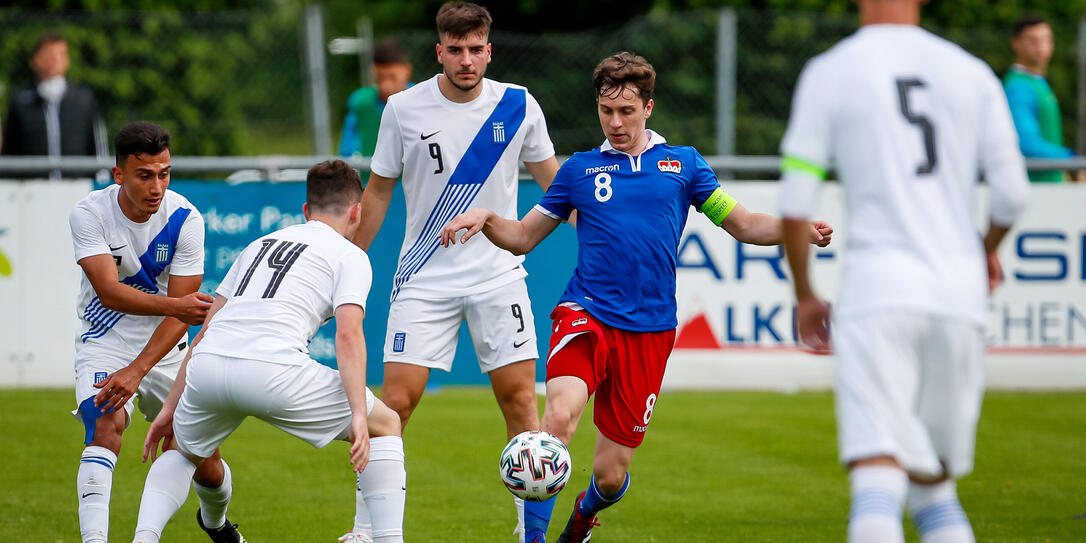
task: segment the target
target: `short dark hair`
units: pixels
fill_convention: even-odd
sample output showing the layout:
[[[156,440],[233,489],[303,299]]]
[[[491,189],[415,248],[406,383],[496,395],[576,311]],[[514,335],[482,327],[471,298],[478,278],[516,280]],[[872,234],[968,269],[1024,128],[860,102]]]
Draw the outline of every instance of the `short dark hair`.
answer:
[[[1013,26],[1013,37],[1020,37],[1023,31],[1030,27],[1040,24],[1047,24],[1046,18],[1038,14],[1032,13],[1026,13],[1015,22]]]
[[[146,121],[137,121],[124,126],[115,136],[114,146],[117,164],[121,165],[127,157],[141,154],[156,155],[170,148],[170,137],[168,132],[159,125]]]
[[[40,35],[33,50],[33,54],[37,54],[44,46],[52,43],[61,42],[67,43],[66,39],[60,31],[56,30],[47,30]]]
[[[338,214],[342,213],[348,207],[361,200],[363,189],[359,173],[343,160],[335,159],[316,164],[308,170],[306,181],[306,200],[311,210],[319,212]]]
[[[373,62],[378,65],[387,64],[410,64],[408,56],[398,41],[391,36],[380,41],[374,49],[373,56]]]
[[[479,33],[489,36],[492,19],[487,8],[468,2],[453,1],[444,3],[437,13],[436,20],[439,36],[444,35],[454,38],[460,38]]]
[[[627,84],[636,89],[640,98],[645,103],[652,98],[656,74],[653,67],[645,58],[624,51],[606,58],[598,64],[593,73],[593,79],[598,97],[608,95],[617,94]]]

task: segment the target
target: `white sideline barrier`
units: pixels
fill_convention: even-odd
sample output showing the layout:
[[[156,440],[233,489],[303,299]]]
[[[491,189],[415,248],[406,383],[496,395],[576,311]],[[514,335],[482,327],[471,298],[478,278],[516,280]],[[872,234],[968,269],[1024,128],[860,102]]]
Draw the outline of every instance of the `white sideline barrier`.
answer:
[[[75,301],[79,291],[80,272],[74,261],[68,216],[73,205],[90,191],[90,180],[78,181],[0,181],[0,251],[9,265],[0,274],[0,386],[74,386],[74,339],[77,333],[78,323],[75,310]]]
[[[790,390],[831,388],[833,381],[833,357],[808,355],[794,349],[791,327],[792,298],[784,261],[777,248],[741,246],[693,211],[681,244],[677,294],[680,326],[677,345],[663,383],[666,388],[725,388]],[[1001,253],[1007,281],[990,301],[988,385],[994,388],[1033,389],[1086,389],[1086,185],[1034,185],[1030,210],[1002,246]],[[90,190],[90,181],[0,181],[0,252],[12,268],[9,275],[0,261],[0,387],[72,386],[72,362],[77,325],[74,303],[79,287],[79,269],[73,261],[67,218],[71,207]],[[826,184],[819,215],[837,228],[833,244],[814,261],[814,278],[820,293],[830,298],[835,290],[841,252],[848,235],[837,185]],[[777,183],[732,182],[726,188],[750,210],[776,214]],[[986,202],[978,201],[977,224],[981,224]]]
[[[728,388],[784,390],[832,388],[833,356],[818,356],[795,350],[792,326],[793,299],[786,264],[777,248],[740,245],[698,213],[691,213],[680,250],[677,295],[680,328],[664,382],[666,388]],[[1086,185],[1037,185],[1033,184],[1030,207],[1000,248],[1006,281],[989,301],[987,385],[1003,389],[1086,389]],[[830,300],[834,296],[848,230],[838,184],[827,184],[822,192],[818,218],[829,221],[836,229],[831,247],[816,250],[812,273],[818,293]],[[776,214],[778,184],[753,182],[725,187],[749,210]],[[981,186],[976,212],[976,224],[987,226],[987,193]]]

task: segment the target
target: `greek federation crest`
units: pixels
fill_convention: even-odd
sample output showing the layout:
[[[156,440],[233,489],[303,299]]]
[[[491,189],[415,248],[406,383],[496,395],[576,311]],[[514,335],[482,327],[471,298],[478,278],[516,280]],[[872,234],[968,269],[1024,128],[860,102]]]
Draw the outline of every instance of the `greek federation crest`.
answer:
[[[681,173],[682,166],[680,161],[671,159],[668,157],[663,160],[658,161],[658,168],[661,172],[668,173],[673,173],[677,174]]]
[[[169,261],[170,256],[170,252],[169,245],[165,243],[158,243],[155,247],[154,258],[156,263],[165,263]]]
[[[493,140],[494,143],[504,143],[506,140],[504,125],[504,122],[492,122],[492,126]]]

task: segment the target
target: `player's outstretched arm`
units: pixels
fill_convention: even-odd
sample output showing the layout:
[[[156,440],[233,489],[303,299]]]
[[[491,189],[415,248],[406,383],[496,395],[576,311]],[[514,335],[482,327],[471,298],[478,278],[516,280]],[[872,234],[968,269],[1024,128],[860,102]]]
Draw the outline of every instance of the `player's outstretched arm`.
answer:
[[[104,412],[120,407],[134,396],[142,379],[154,365],[176,347],[187,332],[190,325],[173,317],[166,317],[156,328],[140,353],[128,366],[110,375],[106,379],[94,385],[100,389],[95,399],[95,405],[101,407]],[[193,276],[170,276],[166,296],[173,298],[180,298],[197,292],[202,282],[202,274]]]
[[[175,410],[185,386],[187,371],[187,365],[196,346],[202,339],[208,326],[204,326],[195,337],[182,363],[171,389],[158,414],[149,428],[145,439],[142,459],[145,463],[149,456],[152,461],[156,458],[160,441],[163,453],[168,449],[173,437],[172,423]],[[212,305],[206,322],[210,324],[215,313],[223,307],[229,298],[217,294]]]
[[[375,238],[383,223],[395,188],[396,179],[384,177],[371,173],[362,197],[362,215],[361,222],[355,233],[352,241],[366,252]]]
[[[783,243],[783,223],[781,219],[762,213],[753,213],[749,211],[740,204],[736,204],[735,207],[719,225],[738,241],[755,245],[777,245]],[[829,245],[833,230],[828,223],[821,221],[811,221],[806,227],[807,242],[822,247]]]
[[[369,436],[365,388],[366,364],[366,352],[362,325],[365,311],[357,304],[342,304],[335,309],[336,325],[335,349],[337,362],[343,387],[351,409],[352,417],[349,438],[351,445],[349,450],[350,460],[356,472],[362,472],[368,463],[369,451]]]
[[[534,209],[529,212],[521,221],[506,219],[487,209],[476,208],[454,217],[443,229],[439,236],[439,241],[445,248],[457,242],[456,235],[459,230],[468,230],[460,239],[460,243],[464,243],[481,231],[494,245],[518,255],[525,254],[530,251],[559,225],[560,221],[547,216]]]
[[[109,253],[86,257],[78,261],[104,307],[118,312],[135,315],[153,315],[174,317],[185,323],[198,325],[203,323],[211,305],[212,297],[204,293],[193,292],[181,297],[163,297],[144,292],[119,282],[116,264]]]

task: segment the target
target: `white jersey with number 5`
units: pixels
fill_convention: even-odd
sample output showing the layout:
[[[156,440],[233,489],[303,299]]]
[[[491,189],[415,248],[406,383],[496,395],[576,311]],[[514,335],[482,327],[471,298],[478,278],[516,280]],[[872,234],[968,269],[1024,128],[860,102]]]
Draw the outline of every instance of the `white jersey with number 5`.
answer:
[[[384,110],[371,169],[377,175],[390,178],[402,176],[407,208],[406,233],[393,283],[392,297],[450,298],[486,291],[525,276],[523,259],[493,245],[485,236],[476,236],[465,244],[439,249],[437,235],[453,216],[475,207],[488,208],[503,217],[516,219],[519,162],[540,162],[555,155],[540,106],[524,87],[483,79],[481,95],[469,103],[453,103],[440,93],[437,76],[390,97]]]
[[[311,220],[303,224],[293,225],[264,236],[249,244],[231,267],[215,293],[229,299],[215,314],[194,352],[293,365],[310,364],[307,346],[321,325],[332,317],[336,308],[345,304],[356,304],[364,308],[373,276],[368,256],[356,246],[323,222]]]
[[[986,271],[981,242],[974,221],[974,190],[980,170],[990,187],[992,221],[1004,226],[1012,223],[1026,198],[1028,183],[1005,96],[991,68],[957,46],[918,27],[907,25],[870,25],[810,61],[801,74],[795,93],[790,121],[783,143],[781,212],[784,217],[811,218],[817,199],[817,186],[832,166],[845,187],[848,237],[841,287],[833,309],[840,317],[892,306],[951,316],[983,324],[985,316]]]

